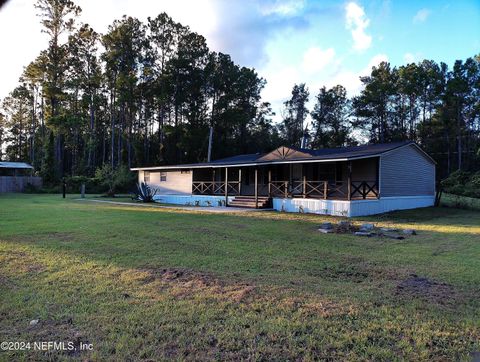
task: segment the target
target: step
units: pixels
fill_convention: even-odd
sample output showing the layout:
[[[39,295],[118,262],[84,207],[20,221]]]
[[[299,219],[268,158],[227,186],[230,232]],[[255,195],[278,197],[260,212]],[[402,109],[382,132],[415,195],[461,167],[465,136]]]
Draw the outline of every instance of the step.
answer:
[[[229,205],[255,205],[255,202],[248,202],[231,200],[233,201],[229,202]],[[258,202],[258,205],[266,205],[269,203],[267,202]]]
[[[236,196],[233,198],[237,199],[242,200],[255,200],[255,197],[253,196]],[[270,198],[268,197],[263,197],[265,196],[260,197],[259,195],[258,200],[267,200]]]

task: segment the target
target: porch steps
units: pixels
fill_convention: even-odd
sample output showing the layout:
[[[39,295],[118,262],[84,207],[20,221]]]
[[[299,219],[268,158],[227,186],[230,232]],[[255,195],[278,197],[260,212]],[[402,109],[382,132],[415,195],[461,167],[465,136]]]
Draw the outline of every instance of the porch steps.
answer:
[[[228,206],[237,207],[251,208],[255,208],[255,197],[253,196],[235,196],[233,200],[228,203]],[[271,201],[269,197],[262,196],[258,196],[258,208],[266,208],[270,207],[270,205]]]

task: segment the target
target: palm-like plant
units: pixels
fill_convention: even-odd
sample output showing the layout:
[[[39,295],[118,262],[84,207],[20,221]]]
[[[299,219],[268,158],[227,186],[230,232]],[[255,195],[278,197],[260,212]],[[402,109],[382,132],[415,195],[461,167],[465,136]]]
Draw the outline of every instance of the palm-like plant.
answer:
[[[134,199],[138,201],[145,202],[145,203],[152,202],[154,201],[154,197],[157,193],[157,189],[152,187],[147,184],[143,182],[137,184],[137,189],[134,193]]]

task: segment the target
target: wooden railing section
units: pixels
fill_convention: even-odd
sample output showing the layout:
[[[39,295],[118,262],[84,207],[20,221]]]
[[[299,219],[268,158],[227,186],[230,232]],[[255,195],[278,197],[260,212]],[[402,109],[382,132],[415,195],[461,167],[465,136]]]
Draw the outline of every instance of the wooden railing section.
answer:
[[[219,181],[193,181],[192,184],[192,194],[209,195],[225,195],[225,182],[223,181],[217,182]],[[240,194],[240,189],[241,185],[239,181],[230,181],[227,183],[228,189],[228,195],[236,195]]]
[[[365,199],[373,197],[379,198],[378,185],[376,181],[352,181],[348,189],[348,184],[344,182],[314,181],[303,180],[295,181],[272,181],[268,183],[268,195],[271,197],[283,197],[281,198],[295,197],[332,199]],[[233,196],[241,194],[241,185],[240,181],[228,181],[227,186],[227,192],[225,191],[225,181],[194,181],[192,184],[192,193],[203,195],[223,195],[227,194]]]

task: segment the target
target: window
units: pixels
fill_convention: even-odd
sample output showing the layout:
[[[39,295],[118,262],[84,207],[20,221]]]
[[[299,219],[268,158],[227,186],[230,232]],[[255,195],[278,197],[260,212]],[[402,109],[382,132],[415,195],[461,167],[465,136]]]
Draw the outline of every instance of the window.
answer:
[[[189,174],[190,172],[190,170],[181,170],[181,174]]]
[[[150,181],[150,172],[148,171],[144,171],[144,181],[145,183],[149,183]]]
[[[167,173],[165,172],[160,172],[160,182],[166,182],[167,180]]]

